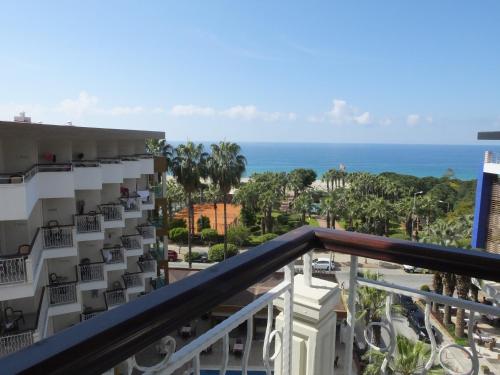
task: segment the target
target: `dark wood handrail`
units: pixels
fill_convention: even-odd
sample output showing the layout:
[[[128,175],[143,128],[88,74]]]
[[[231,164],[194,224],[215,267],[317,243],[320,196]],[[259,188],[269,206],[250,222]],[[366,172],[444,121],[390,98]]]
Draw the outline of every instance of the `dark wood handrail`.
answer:
[[[0,366],[5,373],[26,373],[75,374],[102,373],[190,321],[265,278],[312,249],[321,248],[392,262],[417,266],[426,266],[439,271],[453,271],[484,279],[500,281],[500,255],[483,253],[479,251],[449,248],[360,234],[314,228],[305,226],[292,231],[277,238],[165,287],[155,290],[139,299],[85,321],[0,360]]]

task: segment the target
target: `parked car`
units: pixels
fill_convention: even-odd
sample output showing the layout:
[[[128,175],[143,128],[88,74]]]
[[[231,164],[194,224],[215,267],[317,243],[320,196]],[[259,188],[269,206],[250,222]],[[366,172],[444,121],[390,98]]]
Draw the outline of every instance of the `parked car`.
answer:
[[[172,250],[168,250],[168,261],[170,261],[174,262],[178,260],[178,256],[177,252],[176,252]]]
[[[312,263],[312,269],[315,271],[329,271],[334,270],[335,266],[334,267],[334,262],[327,258],[320,258],[318,259],[314,259]]]
[[[429,335],[425,326],[425,319],[424,315],[420,309],[416,309],[418,310],[412,311],[408,315],[408,321],[411,327],[413,328],[417,335],[419,340],[429,343],[430,341]],[[431,326],[432,331],[435,338],[437,339],[436,330],[434,326]]]
[[[405,272],[410,273],[422,272],[422,268],[414,267],[416,266],[407,265],[403,265],[403,268]]]

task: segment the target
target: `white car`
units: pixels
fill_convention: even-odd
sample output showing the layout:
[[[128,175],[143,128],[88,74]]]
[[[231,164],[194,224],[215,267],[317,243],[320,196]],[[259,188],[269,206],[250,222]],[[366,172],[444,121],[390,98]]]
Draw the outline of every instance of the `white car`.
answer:
[[[403,265],[403,268],[405,272],[409,273],[422,272],[422,269],[414,266],[408,265]]]
[[[320,258],[318,259],[314,259],[312,263],[312,269],[316,271],[321,270],[325,270],[329,271],[334,270],[335,266],[334,267],[334,262],[327,258]]]

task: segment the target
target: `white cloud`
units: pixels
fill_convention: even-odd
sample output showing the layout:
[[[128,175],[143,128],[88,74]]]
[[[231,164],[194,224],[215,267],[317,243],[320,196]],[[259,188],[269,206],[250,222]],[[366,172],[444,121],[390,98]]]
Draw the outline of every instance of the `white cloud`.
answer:
[[[214,117],[214,116],[238,120],[260,120],[268,122],[280,121],[281,120],[293,121],[297,119],[296,113],[292,112],[269,112],[261,111],[254,105],[238,105],[227,108],[228,109],[217,110],[211,107],[206,107],[189,104],[190,105],[176,105],[171,108],[169,112],[170,115],[178,117]]]
[[[411,114],[407,116],[407,120],[406,121],[408,125],[413,126],[418,124],[420,120],[420,115],[416,114]]]
[[[361,111],[357,108],[348,104],[345,100],[339,99],[334,99],[332,103],[332,108],[328,111],[322,116],[309,116],[308,119],[309,122],[321,122],[328,119],[331,123],[340,125],[343,124],[351,124],[353,123],[363,125],[373,123],[373,119],[371,113],[366,111],[365,112]]]
[[[56,111],[62,112],[68,115],[71,115],[76,117],[80,117],[84,114],[93,111],[95,111],[97,107],[98,99],[96,96],[89,95],[86,91],[81,91],[77,99],[65,99],[60,102],[56,109]]]
[[[392,119],[388,117],[384,117],[386,118],[382,118],[379,122],[380,125],[384,126],[388,126],[392,124]]]

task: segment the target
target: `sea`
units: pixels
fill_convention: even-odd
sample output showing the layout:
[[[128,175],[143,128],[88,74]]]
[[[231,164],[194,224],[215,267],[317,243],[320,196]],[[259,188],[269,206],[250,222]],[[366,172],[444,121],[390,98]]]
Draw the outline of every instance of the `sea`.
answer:
[[[316,171],[319,178],[326,170],[344,165],[348,172],[361,171],[373,173],[393,172],[421,177],[429,176],[440,177],[444,175],[448,168],[452,169],[456,178],[467,180],[476,179],[482,168],[485,151],[500,152],[500,145],[428,145],[386,144],[355,144],[315,143],[253,143],[239,142],[243,153],[247,159],[246,177],[258,172],[271,171],[281,171],[288,172],[296,168],[310,168]],[[211,144],[203,142],[207,150]]]

